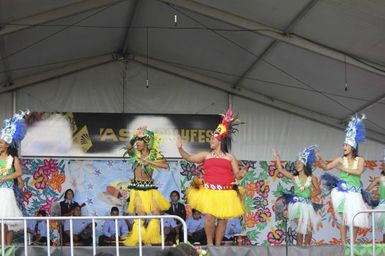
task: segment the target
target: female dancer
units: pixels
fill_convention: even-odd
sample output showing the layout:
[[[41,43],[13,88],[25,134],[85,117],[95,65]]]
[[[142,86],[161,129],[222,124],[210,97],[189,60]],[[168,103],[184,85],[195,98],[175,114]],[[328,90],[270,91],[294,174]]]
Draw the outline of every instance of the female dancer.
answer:
[[[161,211],[165,211],[170,208],[170,204],[157,189],[152,176],[155,169],[169,169],[169,166],[164,157],[159,151],[160,137],[156,134],[145,127],[143,127],[136,130],[133,137],[128,145],[126,153],[130,156],[129,160],[132,164],[134,175],[134,179],[131,180],[128,187],[130,190],[130,199],[128,207],[128,212],[133,214],[142,215],[152,214],[153,215],[160,215]],[[148,245],[161,243],[160,228],[160,223],[159,219],[151,219],[145,229],[143,220],[141,223],[141,233],[143,238],[143,242]],[[135,246],[138,244],[139,228],[139,222],[135,219],[133,226],[132,231],[123,243],[128,246]]]
[[[343,150],[343,157],[338,157],[333,161],[329,163],[324,162],[321,156],[317,151],[317,157],[323,170],[330,170],[336,168],[340,171],[339,178],[329,174],[325,174],[321,177],[326,185],[326,188],[331,189],[331,198],[333,207],[337,217],[340,222],[340,226],[341,240],[342,244],[346,244],[347,227],[353,228],[353,239],[356,240],[358,228],[367,228],[369,225],[368,214],[360,214],[356,216],[352,224],[352,219],[355,214],[368,209],[364,202],[362,195],[362,186],[360,178],[364,169],[365,161],[363,158],[358,156],[358,143],[362,142],[365,138],[365,128],[362,120],[366,118],[363,114],[362,119],[355,115],[349,123],[345,131],[346,135]]]
[[[0,133],[0,201],[1,205],[0,210],[0,218],[5,218],[4,233],[3,235],[0,229],[0,244],[4,235],[5,245],[11,244],[13,240],[13,231],[22,229],[22,221],[6,220],[7,218],[18,217],[22,217],[22,213],[19,209],[13,188],[14,184],[14,179],[16,179],[22,175],[22,169],[20,161],[16,154],[18,146],[25,135],[26,131],[24,120],[24,116],[29,113],[28,111],[26,112],[20,112],[14,115],[11,119],[5,120],[3,128]]]
[[[378,206],[374,209],[379,210],[385,210],[385,170],[381,171],[382,176],[380,177],[375,178],[371,184],[366,188],[366,192],[371,190],[376,186],[378,186]],[[376,227],[381,231],[383,235],[383,240],[385,244],[385,214],[383,213],[377,213],[374,215]]]
[[[243,206],[237,192],[234,188],[235,178],[240,179],[244,177],[246,173],[246,168],[240,169],[236,157],[227,152],[230,138],[230,134],[235,132],[234,125],[238,118],[232,115],[230,108],[225,115],[222,115],[222,122],[215,131],[210,141],[211,152],[202,152],[192,155],[186,152],[183,148],[182,142],[179,136],[177,140],[177,145],[179,152],[183,159],[193,163],[203,163],[204,169],[204,183],[198,188],[192,187],[187,190],[187,199],[191,207],[205,214],[205,231],[208,245],[213,245],[213,240],[215,235],[215,245],[220,247],[226,228],[227,220],[244,214]],[[215,218],[217,218],[217,226],[215,226]]]
[[[316,179],[312,174],[312,167],[316,160],[315,155],[316,146],[312,146],[305,149],[298,157],[295,163],[296,174],[293,174],[282,167],[280,157],[277,151],[273,148],[273,155],[276,159],[278,171],[293,182],[294,186],[294,194],[289,196],[288,215],[290,225],[294,224],[294,228],[296,228],[297,235],[296,239],[298,245],[310,245],[312,233],[318,226],[321,220],[320,216],[316,214],[311,201],[312,194],[314,195],[320,194],[320,188]]]

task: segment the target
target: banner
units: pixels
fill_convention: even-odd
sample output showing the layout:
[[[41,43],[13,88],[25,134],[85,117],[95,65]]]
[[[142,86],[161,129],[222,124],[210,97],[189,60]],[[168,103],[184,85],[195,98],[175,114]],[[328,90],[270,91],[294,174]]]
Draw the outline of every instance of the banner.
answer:
[[[139,127],[145,126],[162,136],[163,141],[161,145],[161,151],[167,157],[180,157],[177,149],[175,145],[175,139],[177,135],[181,136],[184,143],[184,148],[190,152],[196,152],[204,150],[208,150],[209,142],[213,131],[221,119],[219,115],[205,115],[161,114],[154,115],[150,114],[90,113],[49,113],[45,112],[41,113],[34,112],[27,119],[28,127],[27,134],[21,145],[21,154],[25,157],[94,157],[121,158],[124,152],[124,148],[127,144],[135,129]]]

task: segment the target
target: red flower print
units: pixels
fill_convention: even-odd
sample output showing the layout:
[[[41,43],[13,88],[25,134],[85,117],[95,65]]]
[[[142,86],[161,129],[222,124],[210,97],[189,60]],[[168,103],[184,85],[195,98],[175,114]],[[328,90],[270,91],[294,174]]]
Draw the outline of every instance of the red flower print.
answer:
[[[269,208],[262,208],[264,209],[259,209],[256,213],[256,217],[257,221],[262,222],[270,222],[270,218],[272,215],[272,214]]]
[[[285,239],[285,232],[281,229],[274,229],[274,227],[272,227],[270,232],[267,235],[267,239],[269,243],[274,245],[278,245],[283,243]]]
[[[278,178],[282,178],[284,177],[282,173],[278,171],[277,166],[277,165],[276,161],[270,161],[269,165],[268,166],[268,175],[271,177],[273,177],[273,181],[277,180],[275,179]]]
[[[52,204],[56,202],[56,199],[54,198],[48,198],[47,197],[46,202],[45,204],[41,206],[39,210],[43,210],[47,212],[49,216],[51,213]]]
[[[32,192],[31,194],[26,188],[23,188],[23,196],[22,201],[28,204],[29,204],[29,200],[32,196]]]
[[[258,189],[257,191],[259,195],[263,197],[263,198],[267,198],[268,196],[269,191],[270,193],[269,181],[263,180],[261,180],[256,182]]]
[[[34,172],[33,176],[34,180],[33,179],[32,184],[34,184],[35,188],[38,189],[44,190],[46,187],[47,182],[49,177],[49,174],[47,174],[47,171],[40,167],[39,168],[39,169]]]

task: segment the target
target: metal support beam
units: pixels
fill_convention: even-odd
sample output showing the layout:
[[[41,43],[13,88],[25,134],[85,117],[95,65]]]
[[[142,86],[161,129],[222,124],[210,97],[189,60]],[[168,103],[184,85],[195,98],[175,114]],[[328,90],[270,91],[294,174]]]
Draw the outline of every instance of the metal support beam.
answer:
[[[239,79],[235,82],[233,87],[235,88],[239,88],[240,86],[241,81],[243,81],[244,77],[248,75],[260,61],[262,59],[277,45],[278,42],[275,38],[264,50],[256,59],[243,73]],[[285,28],[283,31],[286,34],[291,33],[291,32],[294,28],[307,14],[316,4],[319,0],[312,0],[293,18]]]
[[[91,58],[80,62],[69,64],[65,66],[55,69],[37,74],[24,78],[18,79],[13,82],[12,86],[0,86],[0,94],[6,92],[13,91],[20,88],[25,87],[41,82],[49,80],[63,76],[69,74],[104,64],[111,62],[115,60],[113,54],[107,54],[109,55],[104,55],[96,57]]]
[[[313,111],[304,109],[304,108],[282,101],[273,98],[247,89],[236,89],[230,84],[217,79],[206,76],[171,64],[164,61],[137,55],[132,55],[128,57],[137,62],[162,71],[168,73],[205,85],[209,87],[213,88],[259,103],[299,116],[342,130],[345,128],[343,123],[338,119]],[[385,135],[368,129],[368,138],[381,143],[385,143]]]
[[[14,91],[12,93],[12,113],[16,113],[17,111],[17,93],[18,92]]]
[[[347,64],[363,69],[382,76],[385,76],[385,67],[367,60],[358,57],[356,58],[352,58],[345,53],[329,47],[313,42],[301,37],[291,34],[286,34],[280,30],[234,14],[206,5],[190,0],[159,0],[159,1],[203,15],[213,19],[215,19],[240,28],[249,30],[261,35],[310,51],[330,58],[345,63],[345,57]]]
[[[3,67],[4,73],[6,78],[6,82],[8,86],[12,85],[12,77],[11,68],[10,68],[8,60],[5,58],[3,58],[7,55],[6,53],[4,39],[1,35],[0,37],[0,57]]]
[[[122,51],[121,51],[123,55],[126,55],[128,53],[129,45],[129,34],[131,30],[131,28],[136,12],[138,8],[139,2],[139,0],[134,0],[133,7],[132,5],[132,10],[130,14],[129,23],[128,21],[128,26],[124,40],[121,47]]]
[[[260,61],[262,59],[277,45],[277,40],[273,40],[264,50],[253,62],[242,74],[235,82],[233,85],[233,88],[238,89],[240,88],[240,84],[243,80],[254,68]]]
[[[23,18],[9,22],[10,25],[5,24],[4,26],[0,26],[0,36],[12,33],[34,26],[41,24],[47,23],[53,21],[63,18],[75,15],[80,13],[110,5],[125,1],[127,0],[84,0],[78,2],[61,7],[41,13],[34,15],[29,17]]]
[[[368,103],[358,109],[357,109],[349,116],[344,118],[341,122],[345,122],[349,120],[351,116],[352,115],[356,113],[362,113],[368,110],[376,105],[383,100],[385,100],[385,94],[382,94],[371,102]]]
[[[312,0],[307,4],[306,4],[304,8],[300,10],[300,11],[289,23],[285,28],[283,32],[287,34],[292,32],[297,24],[304,18],[313,7],[317,4],[319,0]]]

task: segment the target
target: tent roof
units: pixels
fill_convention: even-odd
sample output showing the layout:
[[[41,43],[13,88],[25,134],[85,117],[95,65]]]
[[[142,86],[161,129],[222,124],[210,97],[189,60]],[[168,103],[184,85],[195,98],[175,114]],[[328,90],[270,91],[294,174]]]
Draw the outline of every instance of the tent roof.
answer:
[[[367,127],[371,138],[385,143],[385,29],[385,2],[380,0],[365,1],[355,0],[300,0],[296,1],[274,0],[244,0],[240,1],[226,0],[75,0],[50,1],[1,0],[0,7],[0,93],[87,68],[123,58],[129,58],[168,72],[194,80],[219,89],[337,127],[342,127],[352,113],[366,113],[368,117]],[[177,14],[177,25],[173,22]]]

